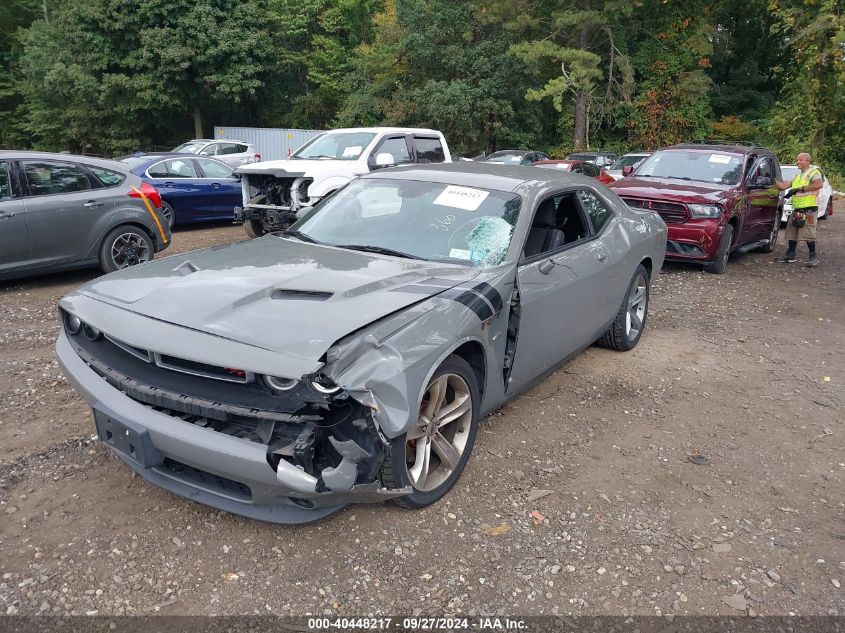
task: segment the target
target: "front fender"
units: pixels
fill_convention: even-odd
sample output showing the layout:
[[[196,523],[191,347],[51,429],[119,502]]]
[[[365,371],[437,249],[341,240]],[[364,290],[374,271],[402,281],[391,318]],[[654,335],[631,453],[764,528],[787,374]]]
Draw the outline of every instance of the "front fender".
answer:
[[[446,357],[466,341],[477,340],[486,350],[486,343],[480,334],[481,322],[476,314],[462,305],[442,298],[435,297],[397,316],[397,322],[391,320],[340,342],[329,350],[324,373],[357,400],[372,409],[374,419],[384,435],[393,438],[405,432],[416,423],[419,403],[433,373]]]
[[[345,176],[333,176],[324,180],[316,181],[309,186],[308,191],[309,198],[321,198],[329,193],[342,187],[349,183],[354,178]]]

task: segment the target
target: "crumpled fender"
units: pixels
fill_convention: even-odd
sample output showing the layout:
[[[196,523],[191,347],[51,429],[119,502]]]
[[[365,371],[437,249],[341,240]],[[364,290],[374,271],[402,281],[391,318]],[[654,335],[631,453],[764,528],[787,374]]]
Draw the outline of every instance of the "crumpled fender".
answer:
[[[463,305],[443,298],[434,297],[391,318],[341,340],[328,350],[323,373],[358,401],[371,409],[374,420],[384,435],[393,438],[407,431],[417,420],[418,404],[432,374],[443,360],[458,347],[469,340],[478,340],[476,336],[461,334],[478,328],[478,316]]]

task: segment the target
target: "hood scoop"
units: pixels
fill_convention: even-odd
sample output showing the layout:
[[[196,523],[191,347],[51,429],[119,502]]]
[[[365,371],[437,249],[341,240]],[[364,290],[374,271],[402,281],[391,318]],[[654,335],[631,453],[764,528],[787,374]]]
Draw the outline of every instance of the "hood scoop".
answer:
[[[286,289],[276,288],[271,293],[270,298],[274,300],[295,300],[318,301],[325,301],[331,298],[335,294],[331,292],[308,290]]]
[[[187,260],[182,263],[176,268],[173,270],[183,277],[199,271],[200,269],[197,265],[193,264],[190,260]]]

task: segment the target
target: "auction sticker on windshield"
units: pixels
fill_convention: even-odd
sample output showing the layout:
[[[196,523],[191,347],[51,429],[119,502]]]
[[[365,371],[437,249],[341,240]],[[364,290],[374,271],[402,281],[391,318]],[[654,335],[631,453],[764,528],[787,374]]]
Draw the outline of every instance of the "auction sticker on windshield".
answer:
[[[709,162],[723,164],[729,164],[731,161],[731,157],[726,155],[711,154],[709,158]]]
[[[480,206],[489,194],[489,192],[476,189],[458,186],[447,186],[438,196],[434,201],[434,204],[470,211],[476,211]]]
[[[349,146],[344,149],[342,156],[343,158],[356,157],[360,154],[363,148],[362,146]]]

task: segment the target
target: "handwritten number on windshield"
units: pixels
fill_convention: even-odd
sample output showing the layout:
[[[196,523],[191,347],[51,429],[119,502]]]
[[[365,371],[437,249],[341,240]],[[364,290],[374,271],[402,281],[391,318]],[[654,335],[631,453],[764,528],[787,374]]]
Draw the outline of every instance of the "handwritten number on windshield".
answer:
[[[450,229],[447,227],[455,222],[456,216],[450,214],[440,219],[436,220],[430,224],[430,229],[436,231],[440,230],[444,231],[448,231]]]

